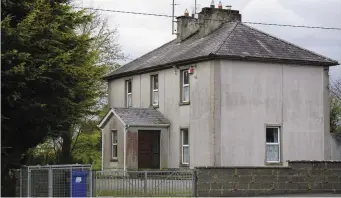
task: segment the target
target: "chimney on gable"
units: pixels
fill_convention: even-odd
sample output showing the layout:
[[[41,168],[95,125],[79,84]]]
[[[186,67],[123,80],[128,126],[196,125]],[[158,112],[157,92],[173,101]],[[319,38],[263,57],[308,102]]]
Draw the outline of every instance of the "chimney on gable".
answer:
[[[241,15],[238,10],[233,10],[232,11],[231,6],[227,6],[226,5],[227,9],[223,9],[223,5],[219,2],[218,8],[211,8],[213,7],[207,8],[207,7],[202,9],[202,10],[199,14],[199,20],[200,28],[199,33],[201,37],[203,37],[209,34],[221,26],[223,23],[237,21],[241,22]]]
[[[177,20],[177,42],[180,42],[192,35],[199,30],[199,28],[198,19],[194,18],[194,14],[192,12],[192,16],[189,16],[187,9],[186,9],[183,16],[180,16],[176,18]]]

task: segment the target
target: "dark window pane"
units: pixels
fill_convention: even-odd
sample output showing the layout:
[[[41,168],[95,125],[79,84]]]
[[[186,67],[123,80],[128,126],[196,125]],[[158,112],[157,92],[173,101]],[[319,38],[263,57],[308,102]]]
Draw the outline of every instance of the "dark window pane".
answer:
[[[183,136],[183,145],[188,145],[188,129],[184,129],[182,130]]]
[[[117,157],[117,147],[118,146],[114,145],[112,147],[112,157],[115,158]]]
[[[131,81],[127,81],[127,92],[130,93],[131,93]]]
[[[118,132],[114,131],[112,133],[112,140],[113,142],[112,141],[113,144],[117,143],[117,133]]]
[[[266,142],[269,143],[278,143],[278,128],[266,128]]]
[[[158,89],[158,75],[156,75],[154,76],[153,77],[154,80],[153,81],[154,85],[153,83],[153,89]]]
[[[189,84],[189,80],[188,71],[186,70],[184,70],[183,75],[183,81],[184,79],[183,84]]]

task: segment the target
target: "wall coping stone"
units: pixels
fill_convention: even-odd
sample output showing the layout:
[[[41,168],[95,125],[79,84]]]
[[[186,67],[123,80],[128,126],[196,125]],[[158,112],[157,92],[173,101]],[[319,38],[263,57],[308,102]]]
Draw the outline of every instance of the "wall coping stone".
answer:
[[[288,163],[341,163],[341,160],[325,160],[321,161],[317,160],[296,160],[290,161],[292,160],[287,160]]]
[[[199,167],[194,167],[194,169],[292,169],[291,167],[283,166],[197,166]]]

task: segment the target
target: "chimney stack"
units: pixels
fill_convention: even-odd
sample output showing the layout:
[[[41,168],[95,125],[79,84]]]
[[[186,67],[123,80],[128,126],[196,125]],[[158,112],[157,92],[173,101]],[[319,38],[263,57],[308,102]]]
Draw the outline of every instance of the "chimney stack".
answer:
[[[192,16],[189,16],[188,10],[186,9],[184,13],[184,16],[177,17],[177,42],[180,42],[184,40],[199,30],[199,28],[198,19],[194,18],[194,13],[192,13]]]
[[[237,21],[241,22],[241,15],[238,10],[224,9],[222,9],[222,5],[220,1],[219,4],[218,8],[203,8],[202,10],[199,14],[199,20],[200,28],[199,33],[201,37],[203,37],[209,34],[218,28],[223,24],[229,22]]]
[[[204,37],[217,29],[223,25],[224,23],[237,21],[241,22],[241,15],[238,10],[231,10],[231,6],[225,6],[228,8],[223,10],[223,6],[220,0],[217,8],[215,8],[214,1],[212,0],[210,7],[203,8],[199,14],[197,20],[195,17],[195,10],[190,17],[187,9],[186,9],[183,16],[177,17],[177,42],[180,42],[186,39],[198,31],[200,37]]]

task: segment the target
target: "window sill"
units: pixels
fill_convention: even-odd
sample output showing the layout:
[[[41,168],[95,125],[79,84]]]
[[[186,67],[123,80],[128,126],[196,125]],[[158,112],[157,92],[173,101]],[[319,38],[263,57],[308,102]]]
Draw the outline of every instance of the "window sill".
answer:
[[[180,167],[189,167],[189,164],[184,164],[180,163]]]
[[[181,102],[180,101],[179,106],[190,105],[190,102]]]
[[[265,166],[274,166],[283,165],[283,162],[265,162]]]
[[[110,162],[118,162],[118,159],[111,159]]]
[[[155,108],[155,109],[159,108],[159,105],[152,105],[149,107]]]

